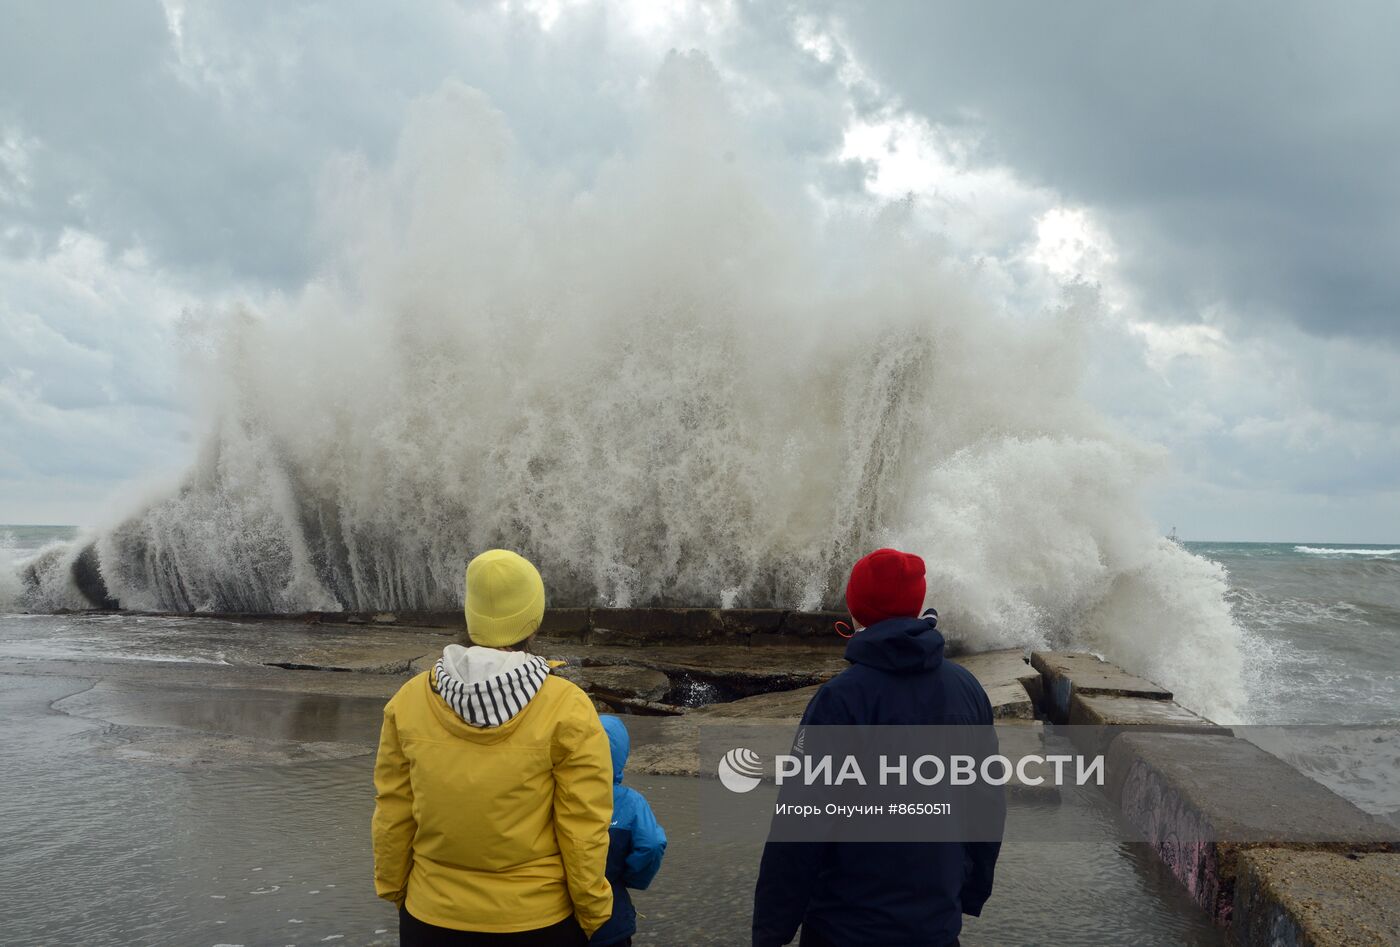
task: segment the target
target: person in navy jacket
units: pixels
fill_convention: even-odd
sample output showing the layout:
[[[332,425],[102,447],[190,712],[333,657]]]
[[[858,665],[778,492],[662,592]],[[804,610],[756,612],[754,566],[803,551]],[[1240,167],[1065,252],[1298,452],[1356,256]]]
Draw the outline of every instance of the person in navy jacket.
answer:
[[[622,720],[615,716],[605,714],[599,716],[609,741],[614,774],[613,814],[609,829],[610,841],[605,873],[613,892],[613,912],[611,917],[589,940],[590,947],[628,947],[636,930],[636,913],[627,889],[645,890],[659,870],[666,848],[667,838],[645,797],[639,792],[622,784],[625,765],[630,751],[630,736]]]
[[[770,842],[765,846],[756,887],[752,934],[753,947],[776,947],[790,943],[801,925],[801,947],[850,947],[870,945],[924,945],[938,947],[957,944],[964,914],[978,916],[991,893],[1000,842]],[[937,629],[937,613],[930,609],[920,617],[926,591],[924,562],[917,556],[882,548],[861,559],[852,570],[846,593],[847,606],[858,628],[844,653],[851,666],[821,687],[808,704],[800,725],[993,725],[992,710],[986,692],[970,672],[944,659],[944,639]],[[1004,795],[997,788],[994,802],[999,836],[1004,814]]]

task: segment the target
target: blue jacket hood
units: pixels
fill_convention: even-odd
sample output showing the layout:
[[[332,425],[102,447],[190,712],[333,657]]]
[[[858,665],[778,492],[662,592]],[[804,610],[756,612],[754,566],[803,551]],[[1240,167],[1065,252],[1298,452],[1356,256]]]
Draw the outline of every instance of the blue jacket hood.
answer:
[[[623,721],[614,715],[599,715],[610,742],[615,777],[612,818],[608,828],[609,847],[607,852],[605,873],[613,894],[613,910],[610,919],[592,935],[589,945],[615,947],[636,932],[636,914],[628,888],[644,889],[648,887],[659,869],[667,844],[666,834],[644,796],[634,788],[620,784],[630,745],[629,734]]]
[[[601,714],[600,718],[609,741],[615,783],[622,783],[624,768],[630,752],[630,736],[625,725],[617,716],[609,714]]]
[[[928,613],[925,617],[887,619],[858,632],[847,645],[845,656],[848,661],[895,673],[910,673],[935,669],[943,662],[945,642],[937,627],[937,613]]]

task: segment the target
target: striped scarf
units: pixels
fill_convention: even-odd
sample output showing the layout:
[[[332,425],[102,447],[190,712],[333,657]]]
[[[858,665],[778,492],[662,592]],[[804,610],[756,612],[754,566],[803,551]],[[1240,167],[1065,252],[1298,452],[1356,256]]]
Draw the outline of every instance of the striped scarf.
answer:
[[[477,683],[467,683],[449,669],[441,657],[436,662],[431,680],[434,691],[469,725],[482,728],[499,726],[520,713],[542,685],[550,673],[549,666],[544,658],[532,655],[527,661],[509,671],[499,674]]]

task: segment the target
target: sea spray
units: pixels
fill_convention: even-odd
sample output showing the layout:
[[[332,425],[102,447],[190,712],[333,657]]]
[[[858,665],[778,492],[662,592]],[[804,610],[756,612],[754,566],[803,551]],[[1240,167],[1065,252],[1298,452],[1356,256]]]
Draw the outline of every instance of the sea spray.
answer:
[[[84,595],[77,581],[77,564],[88,548],[81,541],[53,540],[32,551],[21,552],[12,546],[0,550],[0,613],[16,609],[43,611],[75,610],[92,608],[96,604]],[[92,553],[87,551],[85,562],[94,566]]]
[[[978,645],[1090,646],[1177,690],[1192,707],[1228,719],[1238,703],[1239,648],[1220,570],[1158,538],[1141,510],[1141,487],[1161,457],[1115,431],[1080,398],[1086,306],[1073,300],[1037,320],[993,312],[897,205],[871,217],[823,212],[794,172],[750,144],[704,59],[674,55],[655,81],[653,108],[634,139],[585,182],[534,167],[513,141],[507,122],[480,94],[454,83],[412,108],[393,161],[381,169],[348,157],[327,172],[324,227],[335,247],[322,274],[296,295],[253,310],[191,318],[187,357],[201,389],[208,430],[194,468],[180,487],[103,532],[96,544],[105,585],[125,608],[190,610],[403,609],[457,605],[465,559],[492,545],[518,549],[541,565],[553,604],[838,606],[848,565],[875,544],[898,543],[927,558],[930,594],[951,633]]]
[[[17,543],[12,533],[0,531],[0,615],[19,606],[23,598],[25,590],[20,577],[20,558],[17,548]]]

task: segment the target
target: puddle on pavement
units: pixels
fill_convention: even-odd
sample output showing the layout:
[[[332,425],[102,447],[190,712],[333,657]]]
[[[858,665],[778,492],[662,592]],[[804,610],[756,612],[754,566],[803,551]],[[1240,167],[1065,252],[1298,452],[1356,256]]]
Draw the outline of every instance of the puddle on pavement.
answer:
[[[163,688],[102,682],[82,693],[57,702],[54,708],[68,714],[97,719],[127,727],[175,727],[263,740],[352,743],[373,747],[377,741],[384,703],[383,699],[221,688]]]

